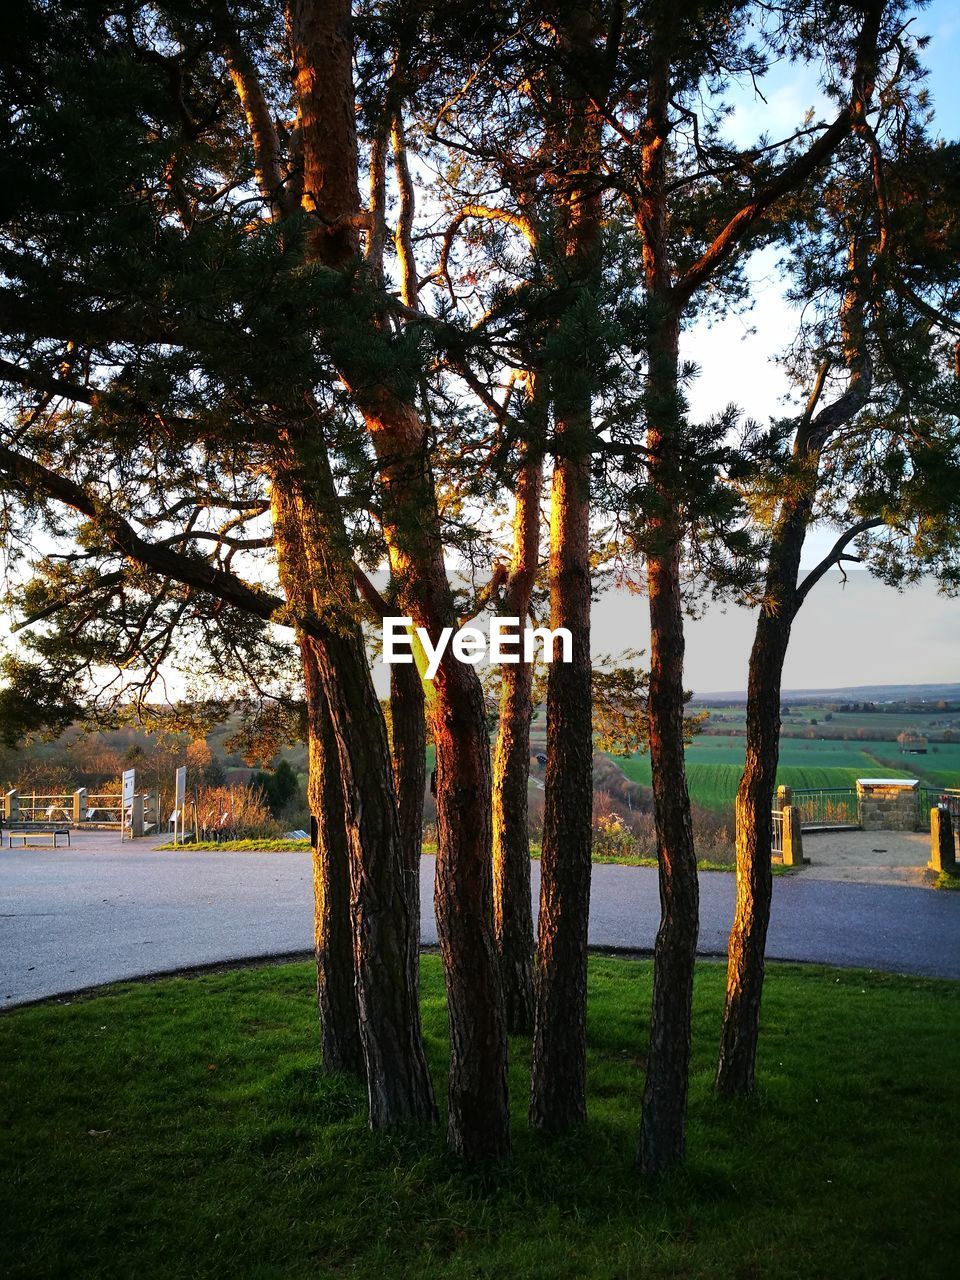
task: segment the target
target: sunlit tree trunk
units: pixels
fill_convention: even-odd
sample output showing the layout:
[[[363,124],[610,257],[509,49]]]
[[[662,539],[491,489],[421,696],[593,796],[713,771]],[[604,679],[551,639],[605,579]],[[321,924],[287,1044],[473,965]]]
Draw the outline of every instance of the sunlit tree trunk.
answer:
[[[533,1027],[533,927],[528,819],[528,794],[533,665],[523,661],[522,644],[519,662],[502,666],[498,732],[493,765],[493,853],[495,922],[508,1030],[513,1033],[530,1034]],[[515,498],[513,553],[502,600],[503,616],[519,618],[521,629],[526,625],[539,559],[542,464],[539,459],[524,462],[518,473]]]
[[[553,661],[549,671],[547,697],[547,758],[537,946],[536,1003],[530,1123],[547,1131],[558,1131],[586,1118],[586,972],[591,860],[592,764],[591,670],[589,640],[590,590],[589,553],[589,456],[580,455],[556,458],[552,485],[550,550],[551,628],[567,627],[572,635],[572,662]],[[584,426],[557,420],[557,438]]]
[[[309,463],[289,443],[286,457],[276,463],[272,480],[272,509],[280,575],[287,597],[300,611],[320,619],[334,614],[335,626],[319,624],[313,647],[320,690],[312,673],[307,688],[309,718],[328,712],[340,781],[350,869],[350,917],[357,1004],[372,1127],[387,1127],[406,1121],[433,1123],[437,1115],[422,1041],[406,887],[397,807],[385,723],[372,681],[353,596],[352,577],[337,499],[325,454],[315,440],[301,448]],[[310,693],[322,693],[321,707],[309,707]]]
[[[699,920],[699,896],[690,804],[685,774],[683,712],[684,627],[680,571],[681,533],[673,511],[672,432],[650,427],[647,444],[652,453],[650,472],[658,508],[648,527],[647,581],[651,630],[649,690],[650,753],[657,839],[661,918],[655,944],[652,1011],[640,1135],[639,1162],[644,1172],[657,1173],[683,1160],[690,1057],[693,977]],[[669,315],[650,346],[649,408],[664,412],[667,424],[676,415],[678,323]]]
[[[313,872],[315,903],[314,928],[318,999],[323,1066],[329,1071],[347,1071],[363,1076],[364,1068],[355,985],[350,904],[350,858],[335,739],[323,689],[315,639],[300,636],[307,710],[308,799],[313,829]]]
[[[505,1022],[493,922],[490,752],[482,689],[475,671],[448,654],[436,674],[430,704],[437,754],[438,851],[435,908],[446,977],[451,1044],[448,1139],[451,1150],[470,1159],[504,1155],[509,1148]],[[447,578],[435,492],[425,458],[426,432],[400,370],[395,377],[365,349],[385,342],[376,322],[365,322],[358,310],[346,341],[338,330],[327,334],[338,369],[365,421],[381,467],[385,534],[403,608],[436,639],[442,627],[458,624]],[[319,265],[340,270],[359,262],[358,155],[352,75],[351,7],[348,1],[291,0],[288,11],[304,156],[304,207],[309,218],[308,256]]]
[[[849,376],[846,392],[814,414],[829,367],[825,363],[794,441],[792,464],[772,532],[763,601],[757,622],[749,665],[746,728],[746,760],[736,799],[737,894],[735,916],[729,940],[726,998],[716,1077],[716,1090],[725,1095],[747,1095],[754,1090],[767,935],[772,895],[772,817],[779,753],[782,674],[794,618],[826,562],[798,588],[801,556],[818,489],[821,457],[826,441],[866,404],[872,385],[872,368],[863,332],[863,298],[859,281],[865,274],[862,245],[856,238],[851,242],[849,264],[853,281],[839,313]]]
[[[651,635],[648,705],[651,767],[657,841],[661,919],[655,944],[653,993],[648,1058],[642,1108],[638,1160],[643,1171],[654,1175],[680,1162],[684,1155],[691,1031],[693,978],[699,921],[699,895],[690,803],[685,774],[683,716],[684,619],[681,592],[682,525],[679,459],[682,418],[679,384],[679,315],[673,300],[668,244],[666,147],[669,133],[670,64],[673,19],[664,13],[651,44],[651,66],[647,89],[647,122],[641,160],[646,195],[639,211],[650,322],[646,398],[649,500],[646,515],[647,584]]]
[[[564,261],[557,269],[576,286],[577,302],[558,323],[561,356],[550,369],[554,422],[554,466],[551,490],[549,573],[551,628],[566,627],[572,639],[570,663],[555,660],[549,667],[547,691],[547,755],[535,985],[536,997],[530,1117],[533,1127],[556,1133],[586,1118],[586,999],[588,927],[592,855],[593,759],[590,634],[591,580],[590,549],[590,493],[593,438],[591,349],[582,321],[594,311],[599,280],[600,198],[596,187],[580,178],[562,178],[565,167],[581,175],[597,168],[601,129],[598,86],[592,98],[577,80],[569,87],[567,135],[556,143],[561,159],[555,198]],[[592,52],[595,33],[588,10],[573,14],[564,40],[568,57],[585,58]]]

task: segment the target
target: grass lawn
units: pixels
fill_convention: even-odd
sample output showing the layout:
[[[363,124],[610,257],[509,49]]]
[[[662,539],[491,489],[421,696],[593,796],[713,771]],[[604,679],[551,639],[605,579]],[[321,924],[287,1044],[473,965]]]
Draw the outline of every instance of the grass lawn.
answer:
[[[189,851],[217,852],[296,852],[310,849],[309,840],[285,839],[254,839],[225,840],[221,842],[200,842],[177,846],[171,843],[157,846],[159,851],[174,851],[179,848]],[[591,861],[598,864],[608,863],[634,866],[657,867],[656,858],[638,854],[613,855],[594,853]],[[714,871],[731,872],[734,868],[733,862],[724,862],[701,858],[698,863],[699,871]],[[426,855],[435,855],[437,851],[436,843],[424,842],[422,852]],[[540,845],[531,842],[531,857],[537,860],[540,856]]]
[[[365,1128],[361,1093],[354,1084],[319,1074],[310,965],[287,965],[118,987],[96,998],[14,1011],[0,1017],[0,1259],[6,1277],[363,1277],[368,1280],[653,1278],[944,1277],[956,1275],[960,1186],[956,1081],[960,1055],[960,985],[817,968],[771,966],[765,1000],[759,1098],[749,1103],[721,1103],[710,1088],[723,994],[724,971],[710,963],[698,966],[687,1168],[658,1185],[644,1185],[633,1168],[651,975],[649,962],[592,957],[590,969],[590,1122],[581,1132],[549,1145],[525,1127],[529,1045],[514,1043],[510,1057],[516,1152],[509,1166],[466,1175],[445,1155],[441,1134],[371,1135]],[[425,1032],[441,1097],[447,1032],[439,960],[423,958]]]

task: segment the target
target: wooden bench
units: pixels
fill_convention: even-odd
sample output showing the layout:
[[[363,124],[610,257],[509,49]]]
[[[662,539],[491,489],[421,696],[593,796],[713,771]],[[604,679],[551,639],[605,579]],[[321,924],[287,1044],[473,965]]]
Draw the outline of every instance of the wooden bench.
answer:
[[[26,848],[28,840],[49,840],[54,848],[58,847],[58,838],[65,835],[67,847],[71,845],[70,830],[68,823],[46,822],[13,821],[0,826],[0,846],[2,846],[2,837],[6,834],[9,848],[13,848],[14,838],[21,842],[22,847]]]

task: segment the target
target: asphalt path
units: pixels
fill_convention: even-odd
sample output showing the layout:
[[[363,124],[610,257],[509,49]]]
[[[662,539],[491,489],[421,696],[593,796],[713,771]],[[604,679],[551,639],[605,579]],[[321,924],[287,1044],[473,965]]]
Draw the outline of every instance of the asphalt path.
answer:
[[[301,953],[312,948],[312,878],[308,853],[256,853],[158,852],[139,843],[119,849],[100,842],[100,852],[88,848],[7,850],[0,852],[0,1008],[84,989],[107,982],[237,960]],[[960,979],[960,895],[909,887],[805,880],[802,876],[776,878],[767,951],[769,957]],[[589,936],[593,946],[643,952],[652,949],[660,916],[656,870],[599,864],[594,867]],[[724,956],[734,903],[734,880],[731,874],[706,873],[701,876],[700,951],[706,955]],[[425,856],[422,863],[423,942],[437,942],[432,903],[434,860]],[[534,902],[538,891],[539,864],[533,863]]]

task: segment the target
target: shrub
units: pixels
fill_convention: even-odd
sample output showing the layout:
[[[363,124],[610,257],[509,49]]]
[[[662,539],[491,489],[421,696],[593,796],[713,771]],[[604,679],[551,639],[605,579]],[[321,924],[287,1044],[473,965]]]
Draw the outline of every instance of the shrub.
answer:
[[[204,839],[224,835],[233,838],[265,837],[279,833],[277,824],[271,817],[266,798],[261,788],[247,785],[200,787],[195,795],[196,821],[199,838]]]

